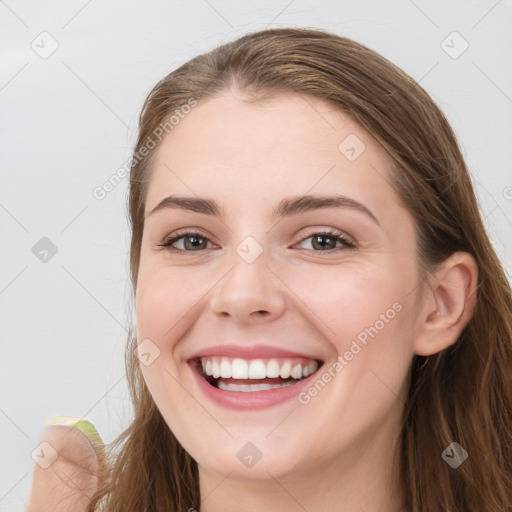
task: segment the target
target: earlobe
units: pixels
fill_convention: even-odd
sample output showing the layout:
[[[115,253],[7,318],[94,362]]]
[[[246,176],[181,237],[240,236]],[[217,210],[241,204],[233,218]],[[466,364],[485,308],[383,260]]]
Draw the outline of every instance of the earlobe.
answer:
[[[478,270],[475,259],[467,252],[456,252],[450,256],[428,280],[428,290],[425,294],[420,314],[417,334],[414,345],[414,352],[418,355],[428,356],[439,352],[456,342],[460,334],[472,317],[476,303],[476,292],[478,276]]]

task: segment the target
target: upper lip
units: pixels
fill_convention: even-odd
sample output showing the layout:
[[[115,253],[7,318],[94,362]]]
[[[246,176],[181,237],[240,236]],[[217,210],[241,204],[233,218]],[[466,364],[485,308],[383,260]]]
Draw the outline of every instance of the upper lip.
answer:
[[[224,344],[205,348],[194,354],[190,359],[197,359],[202,357],[215,356],[236,358],[240,358],[248,360],[252,359],[275,358],[301,358],[322,361],[318,356],[283,349],[273,346],[263,345],[245,346],[230,344]]]

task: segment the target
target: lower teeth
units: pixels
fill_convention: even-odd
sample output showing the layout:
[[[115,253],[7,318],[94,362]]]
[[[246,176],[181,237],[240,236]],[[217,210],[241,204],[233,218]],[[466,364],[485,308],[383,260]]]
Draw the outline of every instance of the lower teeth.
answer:
[[[218,380],[217,387],[222,390],[232,391],[251,392],[285,387],[294,384],[298,382],[303,379],[293,379],[293,380],[285,382],[281,384],[264,384],[266,383],[258,384],[238,384],[240,385],[234,384],[226,383],[221,380]]]

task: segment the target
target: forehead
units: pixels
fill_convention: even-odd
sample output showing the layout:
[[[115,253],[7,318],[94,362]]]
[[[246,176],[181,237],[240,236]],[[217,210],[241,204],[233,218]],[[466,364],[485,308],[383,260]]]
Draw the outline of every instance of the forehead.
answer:
[[[146,201],[148,211],[163,197],[168,194],[209,196],[232,201],[239,200],[241,205],[266,199],[275,204],[283,195],[322,194],[338,193],[348,195],[376,209],[386,209],[392,201],[398,203],[398,198],[389,183],[391,160],[381,146],[362,128],[347,115],[328,103],[315,98],[291,94],[282,94],[264,102],[248,103],[239,96],[230,92],[202,101],[181,120],[164,139],[156,151]]]

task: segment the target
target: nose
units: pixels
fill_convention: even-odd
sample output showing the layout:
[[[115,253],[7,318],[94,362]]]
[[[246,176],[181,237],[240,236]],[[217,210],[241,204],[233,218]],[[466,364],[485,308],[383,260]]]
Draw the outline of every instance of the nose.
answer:
[[[233,257],[231,266],[220,280],[214,287],[210,299],[210,308],[217,315],[228,317],[239,323],[250,323],[275,320],[283,314],[285,307],[285,293],[286,287],[276,272],[267,266],[267,260],[263,253],[254,261],[249,263],[237,254]]]

